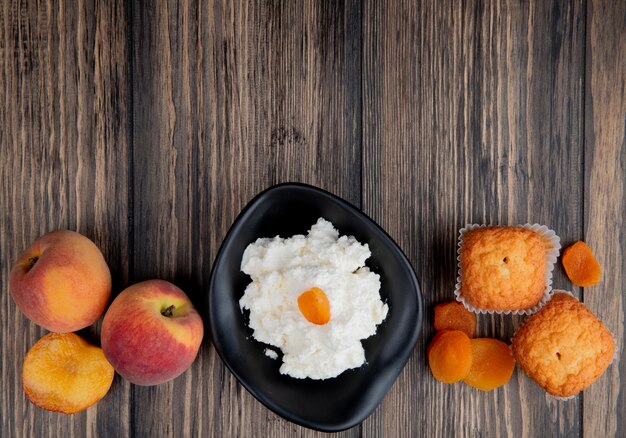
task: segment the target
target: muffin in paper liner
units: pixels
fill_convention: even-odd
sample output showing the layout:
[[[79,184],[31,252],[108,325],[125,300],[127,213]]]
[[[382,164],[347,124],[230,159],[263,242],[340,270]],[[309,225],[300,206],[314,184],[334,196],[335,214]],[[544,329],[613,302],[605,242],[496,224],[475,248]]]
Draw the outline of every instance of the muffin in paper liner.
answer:
[[[542,239],[546,252],[545,288],[542,296],[539,302],[531,307],[523,309],[512,309],[504,310],[481,308],[475,306],[467,302],[461,294],[462,279],[463,275],[461,264],[461,250],[463,243],[463,236],[466,232],[483,227],[495,227],[490,225],[469,224],[459,230],[459,234],[457,246],[457,279],[454,293],[456,300],[464,304],[467,309],[475,313],[482,314],[500,314],[529,315],[536,312],[549,300],[551,295],[553,271],[561,248],[560,239],[553,230],[544,225],[527,223],[522,225],[509,226],[513,228],[522,228],[536,232]]]
[[[546,392],[546,397],[560,401],[568,401],[574,399],[592,384],[600,378],[613,363],[619,355],[619,348],[614,333],[606,327],[600,319],[587,308],[587,309],[594,317],[599,320],[611,336],[613,340],[614,353],[610,361],[604,370],[596,379],[591,382],[584,388],[577,393],[570,396],[560,396],[550,393],[542,387]],[[526,375],[535,380],[521,365],[515,356],[513,349],[513,341],[518,332],[522,329],[531,318],[527,317],[516,330],[513,336],[510,340],[509,350],[519,366],[524,370]],[[557,294],[565,294],[573,297],[576,301],[581,302],[569,291],[554,289],[552,292],[550,299]],[[539,382],[535,382],[540,386]]]

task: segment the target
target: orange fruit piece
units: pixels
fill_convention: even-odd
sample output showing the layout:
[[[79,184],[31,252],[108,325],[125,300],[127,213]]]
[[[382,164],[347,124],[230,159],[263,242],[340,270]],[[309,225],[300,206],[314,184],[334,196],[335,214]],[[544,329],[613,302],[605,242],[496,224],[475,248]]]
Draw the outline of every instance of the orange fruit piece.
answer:
[[[473,360],[469,374],[464,378],[464,382],[471,386],[484,391],[489,391],[507,383],[511,376],[515,367],[515,361],[507,344],[496,339],[488,338],[476,338],[471,340],[471,344]]]
[[[55,333],[49,333],[36,342],[28,352],[24,360],[22,381],[25,392],[30,401],[38,407],[51,411],[72,414],[83,410],[94,404],[107,394],[114,377],[114,369],[104,356],[102,349],[90,344],[74,333],[59,334]]]
[[[562,263],[568,277],[575,285],[583,287],[593,286],[600,281],[601,269],[590,248],[583,241],[578,241],[573,244],[564,250],[562,258]]]
[[[471,338],[474,334],[477,322],[475,314],[466,309],[462,303],[455,301],[451,301],[436,305],[434,309],[434,326],[436,330],[460,330],[466,333]]]
[[[309,322],[319,325],[323,325],[329,322],[330,318],[330,305],[327,297],[324,291],[316,287],[314,287],[302,293],[298,298],[298,306],[300,311]]]
[[[429,346],[428,353],[429,366],[434,377],[438,380],[444,383],[454,383],[464,379],[468,374],[472,365],[472,349],[470,339],[464,331],[456,330],[439,331]]]

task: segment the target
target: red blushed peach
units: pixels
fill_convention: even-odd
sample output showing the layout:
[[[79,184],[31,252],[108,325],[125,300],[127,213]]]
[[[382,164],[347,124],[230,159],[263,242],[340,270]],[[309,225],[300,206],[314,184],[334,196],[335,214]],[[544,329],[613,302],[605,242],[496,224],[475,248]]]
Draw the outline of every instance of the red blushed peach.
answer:
[[[173,284],[160,280],[149,280],[132,285],[120,293],[113,302],[104,317],[101,334],[101,344],[106,357],[120,375],[132,383],[140,385],[156,385],[177,377],[190,367],[198,352],[203,336],[203,321],[185,293]]]
[[[86,237],[78,233],[70,231],[56,231],[47,234],[38,239],[22,254],[14,265],[10,274],[10,288],[13,299],[22,312],[32,321],[50,331],[61,333],[76,331],[95,323],[105,311],[111,295],[111,277],[109,269],[100,251],[94,243]]]

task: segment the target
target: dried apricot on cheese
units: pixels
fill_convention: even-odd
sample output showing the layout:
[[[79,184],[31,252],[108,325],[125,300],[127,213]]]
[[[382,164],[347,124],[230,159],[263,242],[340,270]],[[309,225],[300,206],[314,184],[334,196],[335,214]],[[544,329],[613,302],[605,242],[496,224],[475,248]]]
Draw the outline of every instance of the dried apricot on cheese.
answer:
[[[489,391],[507,383],[511,376],[515,367],[515,361],[507,344],[496,339],[488,338],[476,338],[471,340],[471,344],[473,360],[469,374],[464,378],[464,382],[471,386],[484,391]]]
[[[436,330],[460,330],[466,333],[470,339],[473,335],[476,327],[476,315],[466,309],[462,303],[454,301],[443,303],[435,306],[434,311],[434,326]]]
[[[104,356],[102,349],[90,344],[74,333],[59,334],[55,333],[49,333],[36,342],[26,355],[23,366],[22,382],[26,394],[30,401],[37,406],[44,409],[68,414],[72,414],[83,410],[94,404],[107,394],[114,377],[114,369]]]
[[[428,358],[431,371],[434,377],[438,380],[444,383],[454,383],[464,379],[469,373],[472,363],[472,349],[470,339],[464,331],[456,330],[446,330],[438,333],[433,340],[428,350]]]
[[[300,311],[309,322],[319,325],[323,325],[329,322],[330,318],[330,305],[327,296],[322,289],[314,287],[299,295],[298,300],[298,306]]]
[[[586,287],[594,285],[600,281],[601,271],[600,267],[591,250],[584,242],[578,241],[564,250],[562,258],[562,263],[569,279],[577,286]]]

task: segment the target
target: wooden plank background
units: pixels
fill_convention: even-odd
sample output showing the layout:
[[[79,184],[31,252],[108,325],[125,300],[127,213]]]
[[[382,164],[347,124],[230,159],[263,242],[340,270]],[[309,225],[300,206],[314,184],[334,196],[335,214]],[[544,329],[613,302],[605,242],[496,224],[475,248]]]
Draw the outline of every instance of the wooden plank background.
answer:
[[[0,4],[0,320],[1,378],[0,436],[321,436],[284,420],[267,410],[243,389],[224,367],[207,337],[191,370],[173,381],[156,387],[136,387],[117,377],[107,398],[83,413],[69,416],[38,410],[27,401],[21,387],[21,365],[26,352],[45,331],[26,320],[8,295],[8,276],[14,258],[35,238],[51,229],[68,228],[82,232],[99,244],[112,270],[115,294],[133,282],[157,276],[177,283],[202,309],[213,259],[228,228],[241,209],[258,191],[281,181],[300,181],[322,187],[352,202],[381,224],[404,249],[419,276],[428,313],[414,354],[381,406],[365,422],[337,436],[623,436],[625,432],[624,355],[626,138],[626,2],[592,0],[515,2],[507,1],[409,1],[264,2],[80,0],[76,2],[8,0]],[[442,385],[430,376],[424,354],[431,336],[432,306],[454,296],[456,230],[467,223],[545,223],[557,231],[564,245],[583,238],[590,244],[604,269],[602,284],[590,289],[572,288],[560,266],[555,272],[555,286],[573,290],[615,333],[621,357],[595,385],[571,402],[554,401],[519,369],[505,387],[485,394],[464,385]],[[519,325],[520,317],[479,317],[479,334],[507,340]],[[97,343],[98,325],[80,333]]]

